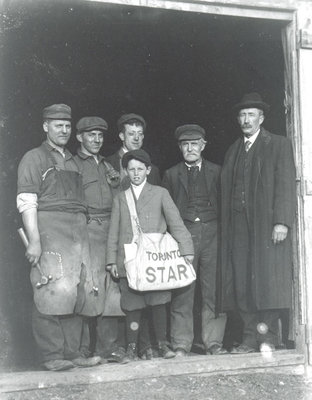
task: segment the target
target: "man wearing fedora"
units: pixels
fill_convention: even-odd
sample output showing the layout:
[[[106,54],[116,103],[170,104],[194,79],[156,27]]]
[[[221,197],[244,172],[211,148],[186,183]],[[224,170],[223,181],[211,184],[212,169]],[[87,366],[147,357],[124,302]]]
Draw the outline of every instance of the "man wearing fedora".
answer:
[[[21,214],[26,232],[26,257],[32,266],[30,276],[34,294],[34,303],[32,317],[33,334],[43,360],[43,366],[47,369],[53,371],[65,370],[78,366],[82,367],[95,365],[100,362],[100,357],[85,358],[80,349],[83,321],[80,315],[85,303],[86,285],[90,272],[89,251],[86,220],[86,207],[78,165],[69,151],[65,147],[71,135],[71,108],[64,104],[54,104],[43,109],[43,130],[47,138],[40,146],[27,152],[21,160],[18,170],[18,184],[17,207]]]
[[[226,320],[226,315],[216,314],[216,298],[218,231],[218,190],[220,167],[204,159],[202,153],[206,145],[205,130],[197,124],[188,124],[178,127],[175,131],[175,137],[184,160],[165,172],[163,180],[163,185],[169,192],[179,210],[185,224],[192,236],[195,254],[193,264],[199,278],[202,301],[201,316],[202,338],[207,354],[220,355],[228,353],[222,346]],[[195,282],[188,287],[174,290],[172,294],[171,313],[171,340],[173,348],[178,356],[185,356],[191,349],[194,337],[193,318],[193,311]]]
[[[248,353],[263,349],[262,344],[265,343],[270,350],[274,350],[278,342],[278,320],[281,309],[290,309],[292,302],[292,281],[291,232],[295,214],[296,197],[295,186],[295,170],[291,142],[286,137],[273,134],[261,127],[269,107],[258,93],[250,93],[243,96],[242,100],[234,107],[242,134],[227,151],[221,173],[221,220],[222,300],[224,309],[232,309],[235,304],[243,322],[242,343],[231,351],[235,354]]]
[[[139,149],[142,147],[146,128],[146,120],[141,116],[134,113],[127,114],[124,114],[118,119],[117,124],[118,134],[123,146],[116,152],[110,156],[107,157],[108,162],[110,162],[114,169],[121,173],[121,189],[127,189],[130,185],[130,181],[121,164],[121,159],[126,152]],[[147,178],[149,183],[156,185],[160,185],[161,181],[158,167],[152,164],[151,171]]]

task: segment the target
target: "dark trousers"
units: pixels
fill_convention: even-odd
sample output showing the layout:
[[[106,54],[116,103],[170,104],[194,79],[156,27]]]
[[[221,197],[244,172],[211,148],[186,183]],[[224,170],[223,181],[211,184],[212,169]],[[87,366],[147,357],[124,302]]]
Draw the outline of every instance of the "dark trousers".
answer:
[[[215,344],[223,345],[222,344],[226,321],[226,315],[220,315],[215,319],[216,289],[216,274],[217,252],[217,221],[214,220],[206,223],[193,223],[185,221],[185,224],[192,236],[195,254],[193,265],[196,272],[200,280],[200,288],[202,296],[202,307],[201,311],[202,327],[202,339],[206,349]],[[194,337],[193,310],[195,286],[195,281],[192,284],[186,287],[178,289],[172,291],[171,314],[171,342],[174,350],[181,348],[189,352],[191,349]]]
[[[249,231],[248,220],[244,210],[240,212],[236,211],[232,212],[233,230],[232,259],[236,301],[238,310],[244,324],[243,333],[243,338],[242,343],[252,347],[257,348],[260,343],[267,342],[276,345],[278,344],[278,326],[279,310],[257,310],[253,299],[252,288],[251,284],[253,277],[250,265],[251,260],[250,245],[250,240],[251,234]],[[268,326],[268,330],[267,334],[260,334],[257,330],[257,326],[259,322],[263,322]]]
[[[83,329],[83,321],[82,317],[74,314],[68,315],[62,315],[56,316],[43,314],[39,312],[34,304],[32,314],[32,325],[34,337],[44,362],[52,360],[61,359],[71,360],[80,356],[81,355],[80,348]]]

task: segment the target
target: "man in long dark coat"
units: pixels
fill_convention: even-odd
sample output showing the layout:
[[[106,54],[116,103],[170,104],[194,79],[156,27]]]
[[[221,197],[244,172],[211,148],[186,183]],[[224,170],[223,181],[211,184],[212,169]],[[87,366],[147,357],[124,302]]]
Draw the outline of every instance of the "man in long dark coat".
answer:
[[[232,308],[235,303],[244,324],[242,344],[233,349],[232,353],[248,353],[256,350],[265,342],[272,351],[278,343],[278,320],[281,309],[291,308],[292,286],[291,232],[295,213],[295,170],[291,142],[285,137],[270,133],[261,126],[269,107],[256,92],[244,96],[241,102],[235,106],[238,115],[237,119],[243,134],[227,151],[221,173],[222,213],[222,297],[224,309]]]

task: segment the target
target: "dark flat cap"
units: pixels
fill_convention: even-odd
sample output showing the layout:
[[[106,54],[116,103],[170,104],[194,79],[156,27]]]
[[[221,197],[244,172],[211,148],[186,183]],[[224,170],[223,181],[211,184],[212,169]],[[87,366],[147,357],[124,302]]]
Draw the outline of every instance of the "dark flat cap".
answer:
[[[43,111],[43,119],[61,119],[59,120],[66,119],[71,119],[71,109],[68,105],[64,104],[54,104],[52,105],[44,108]]]
[[[84,117],[79,120],[76,125],[77,132],[80,133],[87,131],[90,131],[95,129],[103,131],[107,131],[108,130],[108,126],[107,122],[103,119],[99,117],[93,116],[89,117]]]
[[[146,127],[146,122],[143,117],[137,114],[131,113],[127,114],[125,114],[120,117],[117,122],[117,126],[119,133],[122,129],[124,124],[129,123],[140,122],[143,126],[144,131]]]
[[[133,159],[143,162],[146,166],[151,166],[151,161],[150,157],[148,153],[142,149],[137,149],[128,152],[123,155],[122,160],[122,164],[123,168],[127,168],[129,161]]]
[[[242,109],[253,108],[261,109],[264,113],[268,112],[270,108],[270,106],[262,100],[262,98],[258,93],[254,92],[246,94],[242,97],[242,98],[240,102],[233,107],[234,111],[238,112],[238,111]]]
[[[205,139],[206,134],[204,129],[198,125],[194,124],[188,124],[177,127],[174,134],[176,139],[179,141],[186,140],[194,140],[201,139],[201,138]]]

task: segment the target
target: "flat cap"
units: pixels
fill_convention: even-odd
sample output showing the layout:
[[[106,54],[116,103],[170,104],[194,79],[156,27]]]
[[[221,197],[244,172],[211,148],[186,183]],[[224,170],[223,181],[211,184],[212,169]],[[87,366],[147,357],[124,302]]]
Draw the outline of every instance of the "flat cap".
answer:
[[[43,111],[43,119],[61,119],[59,120],[66,119],[71,119],[71,107],[65,104],[54,104],[52,105],[44,108]]]
[[[131,113],[127,114],[125,114],[120,117],[117,122],[117,126],[119,133],[122,129],[124,124],[129,123],[140,122],[143,126],[144,131],[146,127],[146,122],[143,117],[137,114]]]
[[[148,153],[142,149],[137,149],[128,152],[123,155],[122,160],[122,164],[123,168],[127,168],[129,161],[133,159],[143,162],[146,166],[151,166],[151,161],[150,157]]]
[[[255,108],[260,109],[265,113],[269,112],[270,107],[268,104],[263,101],[261,96],[256,92],[251,92],[253,93],[248,93],[243,96],[240,102],[236,104],[233,108],[236,112],[240,111],[242,109]]]
[[[84,117],[79,120],[76,125],[77,132],[80,133],[87,131],[91,131],[95,129],[103,131],[107,131],[108,130],[108,126],[107,122],[103,119],[99,117],[93,116],[89,117]]]
[[[176,139],[179,141],[186,140],[194,140],[201,139],[201,138],[205,139],[206,134],[204,129],[198,125],[194,124],[188,124],[177,127],[174,134]]]

